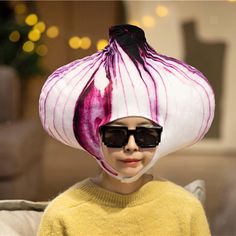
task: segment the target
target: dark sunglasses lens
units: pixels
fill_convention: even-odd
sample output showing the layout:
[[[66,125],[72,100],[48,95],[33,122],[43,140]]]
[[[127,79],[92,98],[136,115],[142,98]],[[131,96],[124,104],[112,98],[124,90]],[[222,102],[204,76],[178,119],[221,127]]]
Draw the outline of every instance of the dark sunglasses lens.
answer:
[[[137,128],[136,137],[136,143],[141,147],[156,147],[160,141],[160,131],[158,129],[154,128],[149,128],[139,127]]]
[[[103,132],[103,140],[104,144],[108,147],[121,147],[125,145],[126,144],[127,136],[127,129],[118,127],[110,127],[106,126],[108,127],[104,127]]]

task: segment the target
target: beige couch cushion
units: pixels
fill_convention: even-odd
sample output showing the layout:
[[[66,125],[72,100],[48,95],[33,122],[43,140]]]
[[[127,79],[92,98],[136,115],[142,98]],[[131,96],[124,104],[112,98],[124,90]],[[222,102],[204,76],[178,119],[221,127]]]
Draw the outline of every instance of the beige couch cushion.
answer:
[[[0,236],[32,236],[36,235],[37,229],[40,222],[41,217],[43,213],[43,212],[25,210],[9,211],[4,210],[0,212]]]
[[[48,204],[48,202],[35,202],[24,200],[2,200],[0,203],[0,236],[32,236],[36,235],[37,229],[41,219],[44,210]]]

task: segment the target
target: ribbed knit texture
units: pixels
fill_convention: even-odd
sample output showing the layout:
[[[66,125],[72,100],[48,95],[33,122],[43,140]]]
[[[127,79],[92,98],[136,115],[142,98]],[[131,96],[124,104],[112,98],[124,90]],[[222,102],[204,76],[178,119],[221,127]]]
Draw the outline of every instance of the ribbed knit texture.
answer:
[[[87,179],[77,184],[60,195],[51,202],[45,211],[38,232],[38,236],[49,236],[47,235],[64,236],[96,236],[100,235],[105,236],[127,236],[131,235],[164,236],[206,236],[210,235],[209,227],[204,210],[200,202],[190,193],[181,187],[171,182],[164,180],[152,181],[147,183],[134,193],[126,195],[124,195],[108,191],[96,185],[90,179]]]

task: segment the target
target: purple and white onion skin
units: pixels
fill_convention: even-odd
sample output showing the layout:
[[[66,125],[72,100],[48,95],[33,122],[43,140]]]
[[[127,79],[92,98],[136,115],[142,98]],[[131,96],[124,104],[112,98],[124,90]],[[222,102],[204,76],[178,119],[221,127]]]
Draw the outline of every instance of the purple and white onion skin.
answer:
[[[111,26],[109,45],[103,50],[92,55],[72,62],[59,68],[49,76],[42,89],[39,101],[39,113],[43,127],[50,135],[63,143],[72,147],[85,150],[92,155],[106,172],[115,178],[127,183],[135,181],[152,167],[159,158],[175,151],[191,145],[201,140],[210,128],[214,115],[215,102],[213,91],[208,81],[201,72],[189,65],[176,59],[159,54],[149,46],[141,29],[131,25]],[[107,123],[128,116],[139,116],[149,119],[163,127],[161,142],[157,148],[152,161],[136,175],[132,177],[123,176],[115,170],[104,160],[99,133],[99,127]]]

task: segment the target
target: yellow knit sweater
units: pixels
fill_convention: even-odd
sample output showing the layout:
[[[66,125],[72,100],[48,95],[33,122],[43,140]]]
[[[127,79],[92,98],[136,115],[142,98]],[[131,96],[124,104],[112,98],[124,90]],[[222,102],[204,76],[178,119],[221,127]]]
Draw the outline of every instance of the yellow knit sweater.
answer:
[[[60,195],[51,202],[45,211],[38,232],[38,236],[67,236],[129,236],[133,235],[138,236],[188,236],[209,236],[210,234],[207,220],[201,203],[190,193],[181,187],[167,180],[156,180],[147,183],[137,191],[131,194],[124,195],[108,191],[96,185],[90,179],[87,179],[77,184]]]

